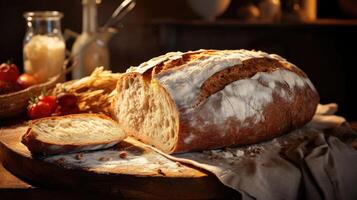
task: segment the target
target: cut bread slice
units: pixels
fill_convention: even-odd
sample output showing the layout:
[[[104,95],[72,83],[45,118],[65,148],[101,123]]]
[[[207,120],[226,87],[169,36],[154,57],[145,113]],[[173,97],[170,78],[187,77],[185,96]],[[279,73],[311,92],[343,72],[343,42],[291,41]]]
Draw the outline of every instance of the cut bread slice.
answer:
[[[44,118],[36,120],[30,122],[27,132],[22,136],[22,143],[34,154],[39,154],[44,155],[65,153],[78,152],[82,151],[104,149],[113,146],[118,143],[126,137],[126,133],[122,130],[116,122],[107,116],[100,114],[76,114],[72,115]]]

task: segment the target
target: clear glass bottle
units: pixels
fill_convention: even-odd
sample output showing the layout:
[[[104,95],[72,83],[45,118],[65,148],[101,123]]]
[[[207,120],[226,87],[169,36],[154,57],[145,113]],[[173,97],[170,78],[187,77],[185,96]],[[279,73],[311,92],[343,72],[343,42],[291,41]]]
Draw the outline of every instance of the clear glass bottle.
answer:
[[[77,65],[73,68],[72,77],[74,79],[78,79],[90,75],[93,70],[97,67],[102,66],[107,69],[109,65],[109,51],[107,45],[109,39],[111,34],[110,33],[106,34],[105,33],[97,35],[98,37],[92,42],[88,46],[87,44],[91,39],[94,34],[98,34],[97,17],[97,4],[101,1],[91,0],[82,0],[83,10],[82,32],[77,38],[72,48],[72,55],[75,57]]]
[[[60,74],[62,71],[65,59],[65,43],[61,29],[61,19],[64,15],[60,12],[54,11],[39,11],[35,12],[29,12],[23,13],[27,23],[27,31],[24,38],[23,48],[24,66],[25,73],[31,74],[40,82],[46,82],[50,78]]]

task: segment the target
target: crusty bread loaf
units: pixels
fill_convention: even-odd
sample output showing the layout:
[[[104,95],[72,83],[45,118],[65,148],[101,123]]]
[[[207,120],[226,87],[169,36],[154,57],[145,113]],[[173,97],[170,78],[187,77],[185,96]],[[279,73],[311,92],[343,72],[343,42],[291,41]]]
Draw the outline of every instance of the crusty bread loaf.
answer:
[[[107,148],[116,144],[126,137],[125,133],[113,119],[101,114],[74,114],[72,115],[44,118],[36,120],[30,122],[28,130],[22,137],[22,143],[26,145],[33,154],[45,154],[43,155],[54,154],[76,152],[90,150],[94,150]]]
[[[238,50],[201,50],[183,53],[179,52],[173,52],[150,60],[135,68],[130,69],[126,74],[120,77],[116,88],[117,96],[113,103],[114,116],[129,134],[168,153],[196,150],[211,149],[220,147],[256,143],[280,135],[305,124],[311,120],[319,100],[319,97],[313,85],[303,71],[279,56],[258,51]]]

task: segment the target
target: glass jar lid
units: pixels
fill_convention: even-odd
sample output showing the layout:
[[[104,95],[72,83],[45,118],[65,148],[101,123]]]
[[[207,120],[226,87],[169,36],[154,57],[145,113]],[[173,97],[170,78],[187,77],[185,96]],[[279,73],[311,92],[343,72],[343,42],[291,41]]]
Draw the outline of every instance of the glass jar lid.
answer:
[[[23,16],[25,17],[27,21],[31,21],[36,19],[37,20],[57,20],[62,18],[63,17],[63,13],[58,11],[31,11],[29,12],[25,12]]]

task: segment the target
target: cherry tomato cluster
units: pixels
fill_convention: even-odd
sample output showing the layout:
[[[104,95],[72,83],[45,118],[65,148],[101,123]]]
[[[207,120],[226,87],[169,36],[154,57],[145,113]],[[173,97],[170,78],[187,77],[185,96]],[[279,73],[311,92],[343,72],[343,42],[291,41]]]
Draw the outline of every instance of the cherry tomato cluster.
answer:
[[[16,65],[8,62],[9,63],[2,63],[0,66],[0,94],[5,94],[18,91],[24,89],[33,85],[37,84],[37,82],[34,77],[30,75],[25,73],[20,75],[18,68]]]
[[[42,95],[37,98],[36,98],[30,102],[27,113],[28,115],[31,119],[35,119],[52,116],[59,116],[77,113],[81,112],[80,111],[78,107],[77,102],[78,101],[76,95],[69,93],[61,93],[56,96],[50,96]]]

